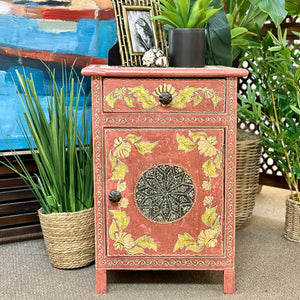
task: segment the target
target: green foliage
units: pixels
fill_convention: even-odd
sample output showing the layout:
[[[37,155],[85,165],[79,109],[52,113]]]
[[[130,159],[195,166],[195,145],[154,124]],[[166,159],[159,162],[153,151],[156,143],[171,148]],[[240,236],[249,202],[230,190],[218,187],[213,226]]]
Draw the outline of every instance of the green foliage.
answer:
[[[92,149],[92,135],[87,132],[92,120],[88,115],[86,107],[87,99],[84,95],[83,80],[78,77],[73,69],[67,74],[66,68],[62,67],[62,76],[63,80],[62,87],[58,87],[55,77],[55,72],[46,67],[48,71],[51,87],[48,93],[48,112],[44,112],[37,94],[32,76],[21,75],[17,70],[17,76],[21,93],[20,97],[24,110],[24,115],[30,134],[33,139],[34,145],[29,137],[29,133],[25,131],[24,124],[20,124],[24,136],[38,169],[38,173],[32,178],[17,153],[13,151],[16,159],[24,174],[8,161],[4,164],[20,175],[33,191],[45,213],[58,212],[72,212],[87,209],[93,207],[93,172]],[[81,95],[84,99],[82,118],[78,118],[78,106]]]
[[[296,15],[300,16],[300,1],[296,0],[285,0],[285,8],[288,12],[289,15]]]
[[[249,46],[255,46],[255,42],[252,37],[257,37],[257,28],[261,29],[265,23],[267,19],[272,20],[276,26],[279,26],[286,16],[287,12],[285,9],[285,0],[237,0],[239,1],[231,0],[221,0],[224,7],[228,5],[227,14],[227,18],[231,31],[231,35],[232,55],[233,59],[237,58],[241,52]]]
[[[207,23],[206,32],[207,37],[206,40],[206,65],[219,65],[232,66],[231,45],[231,35],[229,26],[227,21],[225,12],[222,7],[219,0],[213,0],[212,4],[216,8],[222,8],[218,11],[216,15],[209,19]]]
[[[298,199],[300,199],[298,186],[300,178],[300,128],[299,124],[300,116],[300,53],[296,46],[286,46],[286,32],[282,33],[279,27],[277,37],[276,37],[269,31],[267,36],[261,39],[258,47],[249,48],[247,52],[248,56],[243,59],[250,63],[250,69],[255,87],[248,86],[248,90],[247,97],[239,96],[241,103],[238,107],[238,114],[239,118],[253,122],[259,125],[261,135],[264,143],[264,147],[269,156],[274,160],[281,170],[289,186],[293,199],[295,191]]]
[[[196,28],[205,27],[208,20],[216,14],[221,8],[215,9],[211,4],[213,0],[196,0],[191,2],[191,0],[161,0],[158,2],[154,2],[161,10],[159,15],[152,18],[153,19],[160,21],[164,24],[170,25],[175,28]]]

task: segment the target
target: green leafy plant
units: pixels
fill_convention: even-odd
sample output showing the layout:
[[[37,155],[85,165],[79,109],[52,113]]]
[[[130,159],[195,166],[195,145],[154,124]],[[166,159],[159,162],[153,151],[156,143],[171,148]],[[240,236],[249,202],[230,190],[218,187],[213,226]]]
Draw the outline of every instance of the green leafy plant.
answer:
[[[86,106],[87,102],[83,87],[83,78],[79,78],[73,68],[68,73],[66,67],[62,67],[62,86],[59,87],[55,77],[55,70],[50,70],[47,66],[50,82],[50,88],[47,92],[48,100],[47,113],[43,109],[37,94],[32,74],[28,77],[16,71],[19,85],[21,100],[24,110],[24,115],[29,131],[27,132],[23,123],[19,124],[38,169],[38,174],[32,177],[24,165],[20,156],[14,150],[13,153],[22,171],[7,160],[4,164],[22,177],[34,193],[45,213],[60,212],[73,212],[87,209],[93,207],[93,172],[92,149],[91,120]],[[83,110],[80,119],[78,108],[83,97]]]
[[[257,37],[257,28],[261,29],[269,18],[277,27],[283,21],[287,14],[285,7],[285,0],[221,0],[222,5],[226,8],[227,18],[231,32],[231,40],[232,56],[234,60],[242,51],[249,46],[255,46],[255,40]]]
[[[251,48],[247,51],[248,55],[245,59],[251,64],[250,70],[255,88],[248,87],[247,97],[239,96],[241,103],[238,107],[238,115],[241,119],[248,120],[259,125],[260,132],[264,143],[264,147],[269,157],[273,159],[281,170],[290,190],[292,199],[297,199],[300,201],[299,185],[300,177],[300,128],[299,124],[300,118],[300,53],[296,45],[287,47],[286,32],[283,35],[279,27],[276,38],[270,31],[265,38],[260,37],[260,43],[259,47]]]
[[[158,2],[154,2],[161,10],[159,15],[152,18],[159,21],[165,24],[167,24],[175,28],[198,28],[205,27],[208,20],[216,14],[221,8],[214,8],[211,4],[213,0],[198,0],[194,1],[188,0],[161,0]]]

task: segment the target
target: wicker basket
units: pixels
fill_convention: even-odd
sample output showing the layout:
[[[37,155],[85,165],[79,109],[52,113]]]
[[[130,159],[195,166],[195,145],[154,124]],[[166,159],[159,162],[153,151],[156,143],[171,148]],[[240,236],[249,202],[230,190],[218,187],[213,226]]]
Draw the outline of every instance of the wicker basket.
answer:
[[[261,153],[261,142],[259,138],[252,133],[247,132],[242,130],[238,130],[237,147],[236,177],[236,228],[238,228],[246,223],[252,215],[253,210],[255,205],[255,201],[256,195],[258,191],[259,185],[259,173]]]
[[[72,269],[86,266],[94,261],[94,212],[93,208],[85,210],[71,213],[58,213],[44,214],[41,208],[38,212],[44,238],[48,254],[52,265],[57,268],[66,269]]]
[[[286,213],[285,226],[285,230],[284,237],[289,240],[300,243],[300,201],[296,201],[291,199],[291,196],[289,196],[286,201]]]

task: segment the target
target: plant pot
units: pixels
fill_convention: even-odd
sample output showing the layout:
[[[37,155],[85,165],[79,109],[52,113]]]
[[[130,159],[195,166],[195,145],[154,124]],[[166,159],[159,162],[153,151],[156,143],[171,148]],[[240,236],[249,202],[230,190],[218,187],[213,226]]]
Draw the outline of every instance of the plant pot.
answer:
[[[72,269],[86,266],[94,261],[94,209],[92,208],[86,210],[69,213],[58,213],[44,214],[41,208],[38,213],[46,247],[52,265],[57,268],[66,269]]]
[[[205,67],[205,47],[206,41],[204,28],[171,28],[169,31],[169,63],[170,67]]]
[[[238,130],[237,148],[236,165],[236,228],[238,228],[245,224],[251,218],[255,204],[256,197],[259,187],[259,175],[261,152],[261,142],[259,138],[253,134],[242,130]]]
[[[289,195],[286,201],[286,211],[285,226],[285,230],[284,237],[289,240],[292,241],[300,243],[300,203],[299,199],[297,200],[293,200]]]

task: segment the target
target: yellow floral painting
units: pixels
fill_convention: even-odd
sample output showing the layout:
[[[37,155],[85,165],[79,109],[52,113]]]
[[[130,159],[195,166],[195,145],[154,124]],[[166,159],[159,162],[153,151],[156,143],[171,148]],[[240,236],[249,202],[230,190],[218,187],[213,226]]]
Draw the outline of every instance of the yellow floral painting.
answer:
[[[217,243],[217,238],[220,234],[221,230],[220,217],[217,213],[217,206],[211,207],[213,200],[213,196],[205,196],[203,201],[203,205],[207,206],[205,211],[201,218],[203,224],[207,226],[208,228],[201,231],[197,237],[198,238],[193,238],[190,234],[186,232],[182,235],[178,233],[178,239],[174,247],[173,252],[175,252],[179,249],[184,249],[185,247],[185,251],[200,252],[206,248],[214,248]]]
[[[114,241],[113,246],[115,250],[124,251],[131,255],[139,254],[143,254],[145,249],[149,249],[157,252],[157,245],[151,237],[144,235],[136,239],[133,238],[132,234],[125,231],[130,222],[130,218],[125,211],[129,204],[129,199],[122,197],[118,203],[118,210],[109,210],[113,217],[109,229],[109,236]],[[134,148],[142,155],[151,154],[153,150],[159,142],[142,141],[142,137],[139,137],[133,134],[127,134],[124,138],[120,137],[114,139],[113,148],[109,153],[109,159],[113,176],[108,179],[112,181],[117,181],[117,185],[116,190],[121,193],[125,191],[127,187],[125,179],[127,173],[129,173],[129,168],[123,160],[129,157]]]
[[[116,88],[105,97],[105,100],[110,107],[114,108],[116,101],[124,101],[128,107],[134,107],[134,102],[140,102],[143,109],[149,109],[161,105],[158,99],[161,94],[167,92],[172,96],[172,101],[169,106],[180,109],[184,109],[189,102],[193,102],[194,107],[200,104],[204,100],[208,100],[212,102],[214,110],[217,107],[218,103],[222,101],[222,99],[218,93],[212,89],[206,87],[202,88],[190,87],[186,87],[182,90],[176,91],[176,88],[171,84],[163,83],[155,88],[152,93],[142,85],[134,87],[128,87]]]
[[[209,158],[202,164],[202,168],[206,177],[208,177],[208,180],[204,180],[202,184],[202,188],[207,191],[211,190],[212,186],[211,183],[211,179],[220,176],[216,171],[221,169],[222,161],[222,152],[216,148],[218,142],[215,136],[209,136],[204,132],[192,132],[190,131],[187,137],[183,135],[177,133],[176,138],[178,145],[178,150],[182,150],[186,153],[192,151],[197,148],[200,155]]]

